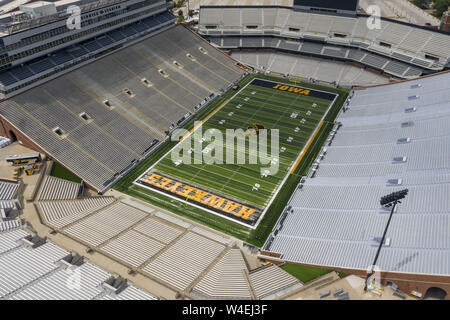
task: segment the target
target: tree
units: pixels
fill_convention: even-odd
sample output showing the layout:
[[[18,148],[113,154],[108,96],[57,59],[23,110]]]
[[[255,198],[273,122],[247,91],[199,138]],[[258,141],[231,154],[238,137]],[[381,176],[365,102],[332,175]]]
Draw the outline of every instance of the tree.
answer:
[[[428,9],[430,6],[432,2],[432,0],[412,0],[412,3],[418,7],[422,9]]]
[[[433,9],[434,9],[433,15],[439,18],[441,18],[443,14],[443,13],[447,11],[449,6],[450,6],[450,0],[435,0],[433,5]]]
[[[181,7],[183,5],[184,1],[185,0],[177,0],[179,1],[174,1],[174,6],[177,8]]]
[[[178,12],[178,17],[176,23],[178,24],[184,21],[185,19],[182,11],[181,8]]]

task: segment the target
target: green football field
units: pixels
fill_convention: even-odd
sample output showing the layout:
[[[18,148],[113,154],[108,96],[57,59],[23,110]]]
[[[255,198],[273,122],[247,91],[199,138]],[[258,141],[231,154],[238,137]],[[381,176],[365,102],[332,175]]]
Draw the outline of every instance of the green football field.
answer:
[[[212,129],[220,130],[225,137],[225,129],[239,129],[246,130],[256,124],[268,130],[268,142],[271,140],[270,129],[279,129],[279,153],[275,159],[278,163],[279,168],[275,175],[261,176],[261,167],[268,167],[267,164],[237,164],[194,164],[193,160],[188,164],[175,164],[172,160],[170,152],[149,168],[149,172],[154,172],[227,198],[258,208],[262,212],[272,199],[287,176],[299,161],[301,153],[320,126],[321,121],[337,96],[332,94],[311,89],[308,95],[293,92],[297,87],[289,84],[289,89],[284,91],[272,88],[279,83],[265,80],[254,79],[224,104],[203,121],[202,132]],[[228,145],[224,142],[223,151],[226,155],[226,148],[234,148],[234,145]],[[206,147],[210,143],[204,142],[202,148]],[[248,157],[248,143],[245,152]],[[270,142],[267,153],[270,155]],[[173,149],[181,147],[181,143]]]

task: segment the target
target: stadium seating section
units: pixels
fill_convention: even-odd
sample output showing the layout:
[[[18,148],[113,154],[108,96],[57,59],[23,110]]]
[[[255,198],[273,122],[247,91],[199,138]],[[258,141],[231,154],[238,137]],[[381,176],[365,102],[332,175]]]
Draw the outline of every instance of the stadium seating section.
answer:
[[[401,78],[412,78],[422,74],[423,70],[441,70],[446,67],[450,59],[450,35],[386,19],[381,19],[381,30],[368,28],[369,18],[364,16],[352,17],[346,17],[296,11],[289,8],[274,8],[264,7],[244,8],[230,7],[226,8],[210,7],[201,7],[200,13],[199,32],[210,39],[216,45],[226,48],[273,48],[286,51],[354,61]]]
[[[31,139],[55,159],[77,174],[87,183],[100,191],[106,190],[111,183],[128,171],[153,150],[157,142],[166,139],[168,132],[173,129],[186,117],[196,112],[208,98],[220,93],[243,75],[245,71],[236,66],[236,62],[212,47],[206,42],[184,27],[178,26],[96,61],[68,74],[0,103],[0,114]]]
[[[331,83],[345,87],[362,86],[381,84],[389,82],[388,78],[355,66],[340,62],[317,58],[301,56],[287,53],[258,52],[249,52],[241,51],[239,52],[232,52],[232,57],[253,68],[261,72],[269,72],[275,75],[298,77]]]
[[[398,272],[435,274],[450,274],[449,242],[450,210],[450,125],[450,72],[391,85],[379,86],[355,91],[349,103],[341,113],[337,120],[342,126],[336,125],[307,178],[299,185],[285,211],[265,245],[266,250],[281,253],[285,260],[325,266],[358,269],[366,269],[374,257],[391,209],[380,206],[380,197],[408,187],[410,193],[398,206],[390,224],[386,240],[377,265],[383,270]]]
[[[167,11],[160,14],[146,18],[140,21],[106,33],[96,38],[90,39],[57,51],[48,56],[35,59],[0,73],[0,91],[4,91],[10,88],[18,85],[23,86],[23,83],[31,83],[57,71],[61,72],[63,70],[82,62],[105,54],[112,48],[123,45],[130,41],[148,34],[157,30],[162,29],[173,24],[176,17]]]
[[[38,201],[38,208],[45,224],[105,255],[150,278],[162,283],[172,289],[202,299],[272,299],[303,287],[301,282],[278,267],[262,268],[250,270],[241,250],[236,245],[235,241],[139,203],[125,198],[117,200],[111,197],[96,197],[67,200],[49,199]],[[47,190],[49,181],[48,179],[40,189]]]
[[[102,286],[112,275],[90,262],[83,261],[79,264],[69,266],[58,263],[70,253],[48,241],[36,247],[28,247],[21,243],[24,238],[29,237],[28,233],[20,229],[0,232],[0,299],[21,300],[157,300],[155,296],[139,288],[128,284],[119,292],[113,293],[103,290]]]

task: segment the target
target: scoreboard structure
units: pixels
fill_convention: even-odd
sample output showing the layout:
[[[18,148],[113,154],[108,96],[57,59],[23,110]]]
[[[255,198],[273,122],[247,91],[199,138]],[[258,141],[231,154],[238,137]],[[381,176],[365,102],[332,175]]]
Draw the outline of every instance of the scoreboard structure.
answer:
[[[294,9],[310,11],[316,11],[348,15],[356,15],[358,6],[358,0],[347,0],[343,1],[329,0],[294,0]]]

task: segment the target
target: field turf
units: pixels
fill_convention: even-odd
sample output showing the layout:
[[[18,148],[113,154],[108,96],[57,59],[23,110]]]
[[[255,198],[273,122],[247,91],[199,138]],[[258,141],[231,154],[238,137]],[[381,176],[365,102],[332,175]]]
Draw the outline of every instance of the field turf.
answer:
[[[157,172],[166,174],[183,182],[190,183],[197,187],[212,191],[226,197],[231,197],[236,200],[262,208],[266,206],[298,157],[300,153],[317,127],[324,114],[328,109],[332,101],[256,85],[250,83],[228,102],[201,126],[204,132],[210,129],[219,130],[225,137],[225,129],[240,129],[245,130],[253,124],[262,124],[266,130],[279,129],[280,152],[278,157],[279,169],[276,174],[262,177],[260,168],[268,165],[256,164],[235,164],[205,164],[194,164],[192,152],[191,164],[181,164],[177,166],[173,163],[170,154],[163,158],[154,168]],[[235,146],[224,144],[223,151],[224,156],[227,148],[235,148]],[[245,155],[248,161],[248,143]],[[203,142],[203,149],[209,143]],[[275,86],[277,83],[268,83]]]
[[[133,183],[136,179],[165,156],[170,150],[176,146],[177,142],[169,141],[163,145],[115,185],[114,189],[147,202],[158,207],[208,226],[217,230],[231,235],[256,246],[262,246],[302,176],[306,174],[334,124],[334,120],[347,97],[349,90],[343,89],[331,88],[309,83],[301,83],[297,85],[305,88],[316,89],[339,94],[339,96],[325,117],[323,124],[293,174],[288,174],[285,182],[271,204],[267,207],[267,211],[256,229],[252,229],[222,218],[196,207],[190,206],[180,201],[144,188]],[[219,97],[211,104],[198,113],[187,123],[183,127],[188,130],[192,130],[194,126],[194,120],[202,120],[227,101],[232,100],[207,121],[203,126],[218,125],[215,121],[226,120],[226,125],[235,124],[231,127],[239,127],[256,120],[243,118],[244,112],[234,119],[224,118],[235,104],[241,100],[231,99],[237,91],[231,90]],[[288,145],[290,156],[282,159],[284,170],[280,166],[279,175],[289,173],[289,166],[301,150],[305,139],[308,139],[316,126],[312,124],[313,119],[321,118],[320,114],[313,113],[313,117],[310,118],[311,124],[305,125],[298,134],[292,131],[295,145]],[[295,120],[285,116],[293,107],[288,103],[283,112],[274,112],[270,115],[261,111],[259,122],[265,122],[268,128],[275,125],[282,129],[281,136],[289,134],[286,130],[293,130],[292,124]],[[260,179],[260,175],[254,175],[254,169],[250,180],[242,179],[244,188],[235,186],[228,188],[229,184],[225,186],[208,185],[211,189],[215,187],[222,192],[233,192],[232,197],[240,198],[244,197],[246,201],[263,205],[267,200],[260,196],[256,196],[250,199],[231,190],[241,190],[254,185],[256,179]],[[251,85],[241,92],[256,100],[256,96],[250,93],[256,91],[260,92],[258,100],[264,100],[259,103],[252,102],[248,107],[266,109],[266,99],[271,100],[278,94],[260,87],[254,89]],[[289,80],[259,74],[246,76],[239,84],[241,88],[252,81],[255,77],[293,85]],[[313,101],[301,102],[295,111],[299,113],[297,120],[304,118],[301,114],[302,105],[311,106]],[[190,176],[183,174],[184,179],[192,180],[199,170],[193,167]],[[280,92],[282,96],[275,98],[279,103],[279,97],[289,95],[289,101],[295,101],[296,95]],[[261,191],[273,190],[270,183],[266,183]],[[279,118],[289,126],[285,129],[281,128]],[[323,101],[320,105],[320,109],[326,108],[327,101]],[[241,169],[236,167],[237,174],[242,174]],[[208,182],[211,178],[212,170],[208,174]],[[171,176],[176,176],[177,172],[171,172]],[[279,177],[273,183],[279,183]],[[228,180],[232,177],[226,174]],[[282,101],[283,105],[286,105],[286,101]],[[239,114],[234,112],[233,116]],[[234,97],[240,99],[243,97]],[[309,129],[309,133],[305,130]]]

